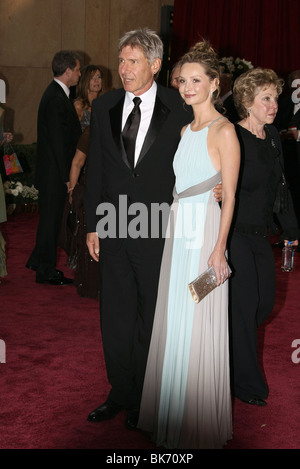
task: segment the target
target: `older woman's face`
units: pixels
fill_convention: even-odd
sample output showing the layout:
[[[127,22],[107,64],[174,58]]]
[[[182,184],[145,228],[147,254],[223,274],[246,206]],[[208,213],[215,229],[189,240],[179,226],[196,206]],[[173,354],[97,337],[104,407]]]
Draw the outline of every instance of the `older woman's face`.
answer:
[[[270,124],[274,121],[278,108],[278,96],[276,86],[272,84],[261,88],[259,88],[258,92],[255,97],[252,105],[247,108],[250,109],[250,119],[254,120],[258,124]]]

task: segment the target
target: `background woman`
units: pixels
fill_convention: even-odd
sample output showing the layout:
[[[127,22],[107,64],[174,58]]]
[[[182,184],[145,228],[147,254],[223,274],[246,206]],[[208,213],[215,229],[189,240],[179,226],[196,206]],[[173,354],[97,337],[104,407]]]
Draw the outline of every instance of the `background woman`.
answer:
[[[217,56],[208,43],[197,43],[180,61],[179,91],[186,104],[193,106],[194,120],[182,132],[182,137],[174,159],[174,167],[176,178],[176,194],[170,215],[177,213],[174,235],[166,240],[160,276],[159,290],[138,426],[151,434],[157,445],[172,448],[221,448],[232,435],[228,332],[228,286],[225,282],[229,274],[225,253],[227,239],[233,212],[236,186],[239,168],[239,147],[233,124],[216,111],[214,104],[219,92],[219,64]],[[187,285],[208,268],[213,265],[220,285],[199,303],[195,305]],[[213,195],[213,186],[222,180],[222,212]]]
[[[93,100],[99,96],[102,90],[102,74],[101,70],[99,66],[90,64],[85,67],[81,70],[81,77],[76,89],[76,98],[74,101],[74,105],[80,121],[81,122],[82,132],[90,123],[90,119],[91,107]]]
[[[77,96],[74,103],[81,124],[82,134],[78,143],[71,167],[68,186],[69,200],[66,204],[62,228],[62,247],[67,251],[69,258],[69,266],[74,269],[74,284],[80,296],[99,299],[99,277],[97,264],[90,256],[86,246],[86,235],[83,200],[83,196],[85,181],[85,165],[88,152],[89,143],[91,106],[93,101],[100,95],[102,88],[102,73],[100,67],[96,65],[88,65],[82,70],[80,80],[76,90]],[[70,203],[76,214],[78,222],[78,229],[67,239],[66,231],[67,229],[67,218],[70,208]]]
[[[229,245],[229,260],[233,273],[230,283],[230,308],[232,328],[231,332],[232,354],[232,389],[235,396],[248,403],[261,406],[266,404],[265,400],[268,396],[268,388],[259,365],[257,350],[257,328],[268,316],[273,308],[275,297],[275,263],[268,235],[274,233],[276,229],[273,216],[273,210],[276,192],[282,174],[283,160],[279,135],[272,124],[278,108],[277,101],[282,89],[282,83],[273,70],[257,68],[250,70],[239,77],[234,83],[234,100],[242,120],[235,126],[241,147],[241,167],[236,198],[236,206],[232,226],[232,233]],[[299,234],[290,196],[286,193],[289,198],[288,211],[281,209],[281,213],[276,214],[283,229],[282,240],[295,240],[292,244],[297,245]]]

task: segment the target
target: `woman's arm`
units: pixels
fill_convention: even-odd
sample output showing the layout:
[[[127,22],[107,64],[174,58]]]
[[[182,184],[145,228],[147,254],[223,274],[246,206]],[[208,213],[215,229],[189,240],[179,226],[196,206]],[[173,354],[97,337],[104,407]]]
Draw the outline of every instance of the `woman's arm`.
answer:
[[[222,204],[220,225],[218,238],[214,249],[208,261],[209,266],[213,265],[216,273],[219,284],[223,282],[228,278],[229,274],[227,262],[225,255],[227,244],[227,240],[233,216],[235,201],[235,195],[239,173],[240,163],[240,146],[236,134],[234,126],[227,121],[216,130],[215,143],[221,171],[222,185]]]
[[[79,98],[75,100],[73,104],[74,104],[75,109],[79,119],[79,121],[81,121],[84,109],[84,108],[81,98],[80,100]]]
[[[70,204],[72,201],[72,192],[78,181],[79,176],[81,170],[85,163],[86,159],[86,154],[77,148],[77,149],[73,158],[70,173],[69,182],[69,186],[68,190],[69,194],[69,198]]]
[[[3,132],[2,136],[2,140],[0,142],[0,146],[6,142],[9,143],[13,140],[13,134],[10,132]]]

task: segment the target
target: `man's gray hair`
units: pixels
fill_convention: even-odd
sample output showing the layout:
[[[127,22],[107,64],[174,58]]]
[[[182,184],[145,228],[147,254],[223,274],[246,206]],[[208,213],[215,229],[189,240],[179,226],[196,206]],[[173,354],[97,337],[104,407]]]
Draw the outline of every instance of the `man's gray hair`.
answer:
[[[158,35],[153,31],[147,28],[142,28],[128,32],[120,39],[119,44],[119,54],[124,47],[129,46],[132,48],[138,47],[142,50],[150,65],[152,64],[154,60],[158,58],[162,60],[163,58],[163,45],[162,41]]]

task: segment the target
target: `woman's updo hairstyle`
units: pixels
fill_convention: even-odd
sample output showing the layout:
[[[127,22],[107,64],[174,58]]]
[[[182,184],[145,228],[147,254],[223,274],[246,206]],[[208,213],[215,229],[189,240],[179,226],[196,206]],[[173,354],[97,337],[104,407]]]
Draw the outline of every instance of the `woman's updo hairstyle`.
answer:
[[[197,43],[193,46],[190,49],[187,53],[183,55],[179,61],[179,66],[182,67],[186,63],[199,63],[203,67],[206,74],[212,82],[215,78],[217,87],[213,94],[212,100],[215,105],[218,101],[220,93],[220,68],[218,56],[217,54],[207,39],[202,41]]]

